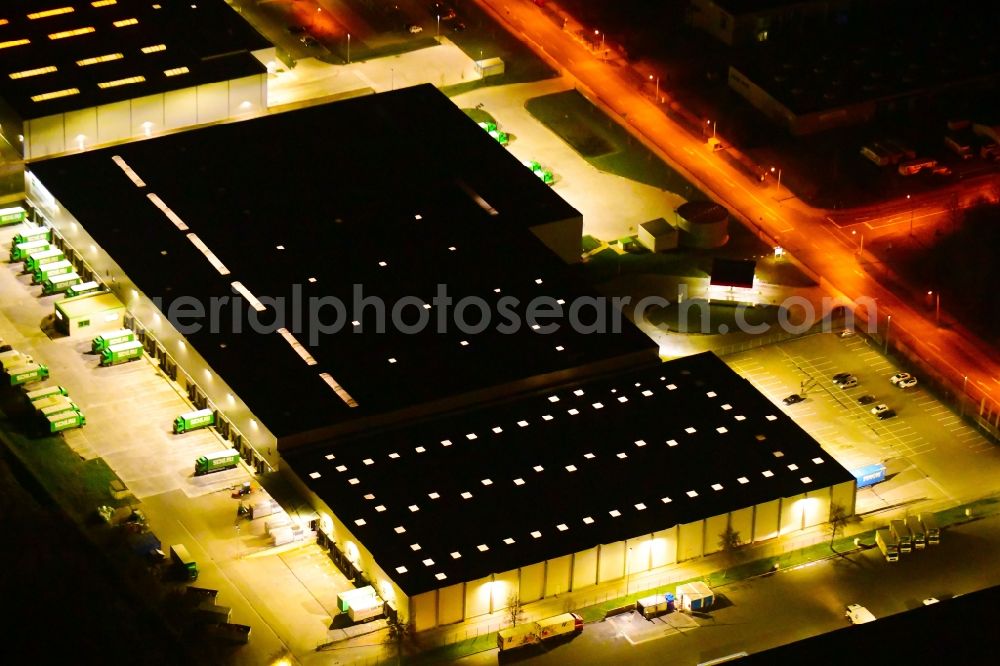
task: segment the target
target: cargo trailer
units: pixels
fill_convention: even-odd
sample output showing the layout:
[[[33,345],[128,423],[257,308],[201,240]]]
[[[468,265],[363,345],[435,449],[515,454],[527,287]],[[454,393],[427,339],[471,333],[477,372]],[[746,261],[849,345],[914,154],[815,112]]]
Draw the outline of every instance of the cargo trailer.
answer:
[[[914,549],[923,549],[926,545],[926,541],[924,529],[918,517],[913,515],[906,517],[906,525],[911,534],[912,543]]]
[[[44,265],[60,261],[65,260],[65,255],[61,249],[50,247],[50,248],[29,253],[24,260],[24,268],[25,272],[34,272]]]
[[[38,269],[34,271],[32,279],[33,284],[40,284],[56,275],[73,272],[75,268],[72,263],[64,259],[51,263],[42,265]]]
[[[13,386],[22,385],[45,380],[49,377],[49,371],[47,367],[43,365],[32,363],[11,368],[6,371],[8,385]]]
[[[899,541],[899,549],[901,553],[907,553],[913,551],[912,537],[905,521],[900,519],[890,520],[889,528],[891,532]]]
[[[229,450],[217,451],[210,453],[200,457],[196,460],[194,474],[197,476],[237,468],[241,457],[237,451],[230,449]]]
[[[887,527],[876,530],[876,543],[882,553],[887,561],[893,562],[898,560],[899,552],[899,545],[898,540]]]
[[[501,653],[507,650],[527,645],[534,645],[561,637],[566,637],[579,633],[583,630],[583,621],[580,615],[573,613],[564,613],[559,615],[535,622],[528,622],[500,630],[497,635],[497,644]]]
[[[48,432],[53,433],[80,427],[86,425],[86,419],[82,413],[73,411],[45,417],[48,428]]]
[[[31,403],[45,398],[59,395],[64,396],[68,396],[68,391],[64,387],[56,385],[25,392],[25,396]]]
[[[32,252],[48,250],[52,247],[51,243],[45,239],[38,239],[21,243],[17,243],[13,245],[10,251],[10,262],[15,262],[22,261]]]
[[[19,205],[14,207],[8,207],[0,209],[0,225],[7,225],[19,223],[25,221],[27,217],[27,210]]]
[[[190,555],[186,547],[182,544],[170,545],[170,557],[175,569],[179,571],[187,580],[192,581],[197,580],[199,573],[198,566],[196,562]]]
[[[697,611],[704,610],[711,606],[714,602],[714,595],[708,585],[703,582],[694,582],[678,586],[676,590],[676,595],[680,602],[682,609],[690,611]]]
[[[201,409],[180,415],[174,420],[173,431],[176,434],[181,434],[193,430],[214,425],[215,421],[215,415],[213,410],[209,409]]]
[[[11,245],[12,248],[18,245],[38,240],[43,240],[47,242],[51,241],[51,229],[43,226],[26,227],[25,230],[15,235]]]
[[[51,295],[67,291],[71,287],[82,282],[82,278],[75,272],[76,271],[54,276],[42,282],[42,295]]]
[[[143,346],[141,342],[137,341],[132,341],[112,345],[103,350],[101,356],[100,365],[104,367],[115,365],[140,359],[143,354]]]
[[[69,287],[66,291],[66,297],[70,298],[81,295],[101,291],[102,289],[101,285],[95,281],[86,281]]]
[[[135,335],[133,331],[126,328],[121,329],[102,334],[96,337],[92,341],[92,353],[101,353],[110,346],[126,342],[130,342],[135,340]]]
[[[11,349],[0,353],[0,367],[5,372],[11,368],[34,363],[33,358],[17,350]]]
[[[926,541],[928,545],[938,545],[940,542],[940,530],[935,515],[930,512],[923,512],[919,514],[919,519],[922,525]]]

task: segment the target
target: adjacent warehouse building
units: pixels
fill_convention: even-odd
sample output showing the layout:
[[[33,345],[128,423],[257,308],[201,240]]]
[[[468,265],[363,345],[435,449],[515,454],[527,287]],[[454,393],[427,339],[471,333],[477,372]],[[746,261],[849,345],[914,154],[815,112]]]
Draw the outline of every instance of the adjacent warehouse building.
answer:
[[[220,430],[260,470],[278,467],[278,449],[451,410],[593,374],[657,360],[657,347],[609,304],[602,304],[565,266],[579,258],[583,218],[431,85],[427,85],[235,123],[224,124],[34,163],[28,178],[28,198],[85,279],[101,279],[128,309],[125,320],[167,374],[181,384],[197,407],[215,409]],[[580,328],[545,313],[535,322],[532,302],[548,312],[582,307]]]
[[[386,601],[420,630],[481,615],[506,607],[512,593],[524,603],[633,575],[720,550],[720,535],[730,526],[745,542],[766,540],[827,521],[834,504],[854,513],[855,479],[785,414],[713,354],[706,353],[647,368],[562,386],[467,413],[285,453],[286,462],[318,511],[318,527],[344,570],[372,583]]]
[[[39,0],[25,0],[0,8],[0,131],[3,139],[28,159],[156,134],[163,131],[263,112],[267,109],[267,69],[253,53],[271,46],[222,0],[191,2],[136,2],[132,0],[68,0],[62,3]]]

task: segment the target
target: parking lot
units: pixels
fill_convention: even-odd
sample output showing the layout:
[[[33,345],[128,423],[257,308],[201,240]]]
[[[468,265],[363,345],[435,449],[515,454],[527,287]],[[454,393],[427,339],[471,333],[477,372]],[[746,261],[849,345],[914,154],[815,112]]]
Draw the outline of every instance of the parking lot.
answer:
[[[861,335],[842,338],[834,333],[822,333],[725,357],[726,361],[787,413],[849,470],[879,462],[886,463],[888,480],[858,492],[857,512],[862,513],[907,504],[910,511],[953,503],[960,499],[971,499],[987,495],[1000,482],[1000,451],[918,383],[914,388],[901,389],[891,385],[890,376],[906,368],[897,367]],[[857,387],[843,389],[833,383],[833,374],[848,372],[859,378]],[[883,402],[898,415],[879,421],[869,410]],[[806,400],[785,406],[782,399],[796,392]],[[868,405],[859,405],[857,399],[868,394],[876,399]]]
[[[99,367],[98,356],[90,353],[91,338],[72,339],[52,333],[51,318],[57,296],[39,297],[40,288],[20,273],[21,263],[5,263],[0,272],[0,338],[50,369],[50,380],[30,387],[62,385],[87,417],[86,427],[64,432],[65,443],[82,459],[103,458],[131,492],[163,547],[183,542],[199,565],[198,586],[219,590],[220,603],[232,608],[232,622],[251,625],[252,639],[233,663],[261,664],[288,649],[299,658],[314,654],[316,646],[338,637],[330,629],[337,593],[353,587],[314,541],[273,548],[265,530],[266,517],[250,521],[237,521],[237,500],[231,497],[231,488],[253,477],[244,467],[197,477],[192,474],[196,457],[226,447],[222,439],[210,428],[174,436],[171,428],[175,416],[193,409],[182,391],[145,358],[111,367]],[[0,228],[0,244],[6,248],[21,225]],[[258,489],[247,500],[254,503],[266,495]]]

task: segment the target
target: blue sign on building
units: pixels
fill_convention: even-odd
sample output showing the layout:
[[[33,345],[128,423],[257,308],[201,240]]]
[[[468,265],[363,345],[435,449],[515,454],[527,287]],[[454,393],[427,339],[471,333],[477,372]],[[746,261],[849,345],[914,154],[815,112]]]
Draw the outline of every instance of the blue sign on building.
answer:
[[[852,473],[857,479],[857,487],[860,488],[868,487],[884,480],[886,475],[886,467],[882,464],[874,464],[853,470]]]

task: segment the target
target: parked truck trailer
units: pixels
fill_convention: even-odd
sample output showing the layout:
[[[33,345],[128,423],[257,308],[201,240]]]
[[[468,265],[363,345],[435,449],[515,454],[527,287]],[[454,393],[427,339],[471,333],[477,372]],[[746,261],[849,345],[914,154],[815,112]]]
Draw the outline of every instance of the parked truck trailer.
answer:
[[[238,466],[240,458],[239,454],[236,450],[228,449],[230,450],[217,451],[207,454],[196,459],[194,474],[197,476],[235,468]]]
[[[190,555],[184,544],[175,544],[170,546],[170,557],[175,569],[189,581],[193,581],[197,579],[199,574],[198,566],[196,562]]]
[[[52,397],[57,395],[68,396],[68,391],[64,387],[56,385],[33,390],[25,392],[25,397],[31,402],[35,402],[44,398]]]
[[[49,250],[52,246],[48,239],[37,239],[33,240],[14,244],[11,248],[9,256],[11,262],[23,261],[31,252]]]
[[[92,340],[92,345],[91,349],[92,353],[98,354],[102,352],[110,346],[127,342],[135,341],[135,335],[133,331],[127,328],[120,329],[99,335]]]
[[[141,342],[133,340],[134,341],[115,344],[111,345],[101,352],[100,365],[104,367],[115,365],[140,359],[143,354],[143,346]]]
[[[31,252],[25,257],[24,264],[24,271],[33,273],[41,267],[41,266],[65,260],[65,256],[62,250],[52,247]]]
[[[49,369],[44,365],[31,363],[14,367],[5,371],[8,385],[13,386],[18,386],[43,381],[49,377]]]
[[[919,514],[919,519],[922,525],[924,532],[926,541],[928,545],[938,545],[940,542],[940,529],[937,522],[935,514],[930,512],[923,512]]]
[[[914,549],[923,549],[926,545],[926,539],[923,527],[918,517],[914,515],[906,517],[906,525],[911,534],[912,545]]]
[[[894,562],[898,560],[899,552],[899,545],[898,540],[887,527],[876,530],[876,543],[886,560],[890,562]]]
[[[95,281],[87,281],[75,285],[71,285],[66,291],[66,297],[70,298],[90,293],[98,292],[102,290],[101,285]]]
[[[175,420],[173,426],[173,433],[180,434],[190,431],[214,425],[215,421],[215,415],[213,410],[209,409],[201,409],[179,415]]]
[[[55,262],[42,265],[33,272],[32,283],[37,285],[57,275],[73,272],[75,270],[73,264],[67,260],[63,259]]]
[[[895,519],[890,521],[889,529],[899,542],[899,552],[904,553],[912,552],[913,548],[912,537],[905,521],[901,519]]]
[[[25,208],[21,206],[13,206],[0,209],[0,225],[7,225],[19,223],[25,221],[27,217],[27,212]]]
[[[527,645],[534,645],[563,636],[570,636],[582,632],[583,628],[583,621],[580,615],[573,613],[566,613],[535,622],[529,622],[499,630],[497,637],[497,644],[501,653],[508,650]]]
[[[11,246],[12,248],[22,244],[38,240],[43,240],[47,242],[51,241],[51,229],[44,226],[27,226],[23,231],[16,234],[13,239]]]
[[[74,271],[70,272],[54,276],[42,282],[42,296],[51,295],[67,291],[72,286],[82,282],[81,276]]]
[[[54,433],[76,428],[82,427],[87,424],[85,417],[81,412],[74,411],[60,413],[55,415],[46,416],[45,420],[49,433]]]

